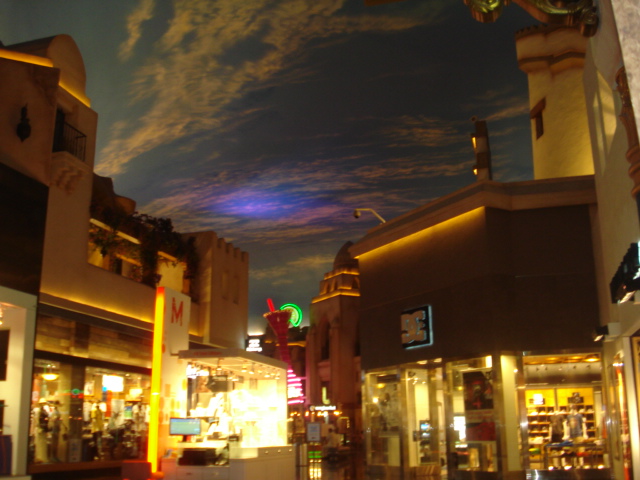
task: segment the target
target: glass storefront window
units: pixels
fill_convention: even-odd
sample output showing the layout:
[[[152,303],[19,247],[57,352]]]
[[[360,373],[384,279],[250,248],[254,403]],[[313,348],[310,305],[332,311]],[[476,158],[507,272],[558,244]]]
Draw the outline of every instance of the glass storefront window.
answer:
[[[238,357],[226,357],[210,363],[203,359],[188,364],[186,372],[187,384],[187,417],[200,419],[204,427],[199,435],[201,440],[230,442],[230,448],[256,448],[287,444],[288,430],[286,397],[287,393],[287,372],[282,368],[251,362]]]
[[[629,415],[627,407],[626,394],[627,389],[624,366],[624,357],[619,352],[614,358],[614,363],[608,366],[608,384],[609,404],[611,408],[609,417],[608,432],[610,437],[613,441],[611,446],[613,450],[613,456],[619,463],[623,471],[624,478],[633,478],[633,467]],[[637,362],[638,356],[638,338],[633,338],[634,354]]]
[[[452,419],[450,423],[451,427],[449,447],[449,459],[453,462],[451,466],[459,470],[469,470],[491,472],[498,472],[496,421],[494,407],[494,378],[492,364],[492,357],[488,356],[446,363],[448,386]]]
[[[528,449],[527,453],[529,468],[545,470],[583,468],[605,468],[606,456],[603,423],[602,369],[600,355],[595,352],[561,355],[524,356],[525,404],[527,429],[523,432]]]
[[[443,377],[442,361],[439,359],[400,365],[397,369],[393,369],[371,372],[366,375],[364,415],[366,451],[368,468],[373,476],[379,474],[378,470],[387,472],[394,471],[394,475],[403,475],[407,478],[421,478],[425,476],[439,476],[446,477],[446,448]]]
[[[395,369],[367,374],[366,379],[366,402],[364,410],[366,417],[365,425],[368,425],[366,432],[365,439],[367,446],[367,464],[372,466],[381,465],[398,468],[401,464],[401,449],[400,436],[402,419],[400,377],[399,371]]]
[[[145,457],[148,431],[148,409],[150,378],[146,375],[99,367],[36,358],[34,364],[29,451],[29,464],[70,463],[130,459],[141,459]]]
[[[440,361],[431,362],[423,361],[415,364],[403,365],[403,379],[406,391],[405,395],[407,406],[407,422],[409,427],[406,431],[406,443],[408,447],[408,465],[412,473],[411,478],[419,478],[423,476],[446,475],[442,469],[446,464],[446,443],[444,421],[443,369]]]

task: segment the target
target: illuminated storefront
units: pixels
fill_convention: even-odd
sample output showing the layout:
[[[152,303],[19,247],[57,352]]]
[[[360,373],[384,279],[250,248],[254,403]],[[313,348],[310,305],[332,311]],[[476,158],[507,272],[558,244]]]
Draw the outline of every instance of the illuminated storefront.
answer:
[[[165,479],[183,479],[194,475],[210,478],[244,479],[257,478],[291,480],[295,477],[295,464],[293,448],[287,441],[288,432],[287,403],[287,373],[286,364],[257,354],[236,349],[200,349],[179,352],[177,362],[183,367],[187,391],[186,409],[184,413],[174,411],[168,422],[169,438],[166,445],[171,454],[161,459],[161,469]]]
[[[605,469],[608,465],[600,355],[593,352],[571,354],[530,356],[499,355],[448,361],[440,359],[404,364],[392,369],[383,369],[367,373],[366,384],[365,424],[367,428],[367,463],[372,471],[395,469],[397,473],[405,466],[416,475],[437,475],[445,478],[469,472],[498,472],[506,467],[499,462],[506,462],[509,471],[532,470]]]
[[[144,459],[147,453],[150,397],[151,333],[142,329],[111,324],[92,318],[43,306],[38,319],[33,369],[28,454],[29,471],[34,474],[62,470],[82,464],[82,468],[104,468],[127,459]]]
[[[505,184],[481,182],[373,229],[350,249],[359,262],[361,291],[361,353],[365,384],[363,390],[363,419],[367,469],[371,475],[395,480],[430,476],[459,479],[535,475],[541,478],[555,470],[589,471],[590,478],[609,477],[610,455],[606,388],[601,346],[590,334],[599,323],[589,206],[594,200],[592,179],[574,178]]]
[[[26,478],[27,462],[27,443],[29,438],[30,382],[37,311],[38,291],[41,279],[43,242],[49,189],[43,184],[0,162],[0,216],[3,220],[3,232],[0,236],[0,476],[11,476],[17,479]],[[7,85],[2,85],[5,95],[16,95]],[[39,105],[40,99],[31,98],[30,106]],[[7,145],[11,137],[4,135],[2,144]],[[35,155],[31,154],[29,161],[35,164]]]

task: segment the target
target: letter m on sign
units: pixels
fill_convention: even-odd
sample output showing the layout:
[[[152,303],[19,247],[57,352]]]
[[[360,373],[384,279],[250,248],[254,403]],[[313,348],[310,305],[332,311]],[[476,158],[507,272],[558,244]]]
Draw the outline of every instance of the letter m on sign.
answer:
[[[171,314],[170,321],[172,323],[178,323],[181,327],[183,323],[183,312],[184,302],[180,299],[178,307],[176,304],[176,299],[172,298]]]
[[[419,308],[405,311],[401,315],[400,323],[402,346],[406,349],[429,345],[433,345],[432,330],[431,306],[425,306]]]

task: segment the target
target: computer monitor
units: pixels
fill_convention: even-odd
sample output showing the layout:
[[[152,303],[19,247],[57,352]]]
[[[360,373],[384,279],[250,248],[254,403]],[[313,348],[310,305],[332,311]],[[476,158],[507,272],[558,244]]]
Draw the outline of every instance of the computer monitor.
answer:
[[[170,418],[169,425],[169,435],[182,436],[185,441],[187,436],[198,436],[202,435],[202,422],[200,418]]]

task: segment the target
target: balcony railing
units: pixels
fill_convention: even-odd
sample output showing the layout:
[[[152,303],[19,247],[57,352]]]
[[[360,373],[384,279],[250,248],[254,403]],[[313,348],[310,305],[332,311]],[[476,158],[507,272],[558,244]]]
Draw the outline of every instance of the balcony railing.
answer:
[[[85,160],[86,142],[86,135],[67,123],[63,122],[56,125],[53,148],[53,152],[65,151],[73,155],[83,162]]]

